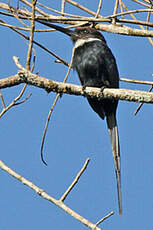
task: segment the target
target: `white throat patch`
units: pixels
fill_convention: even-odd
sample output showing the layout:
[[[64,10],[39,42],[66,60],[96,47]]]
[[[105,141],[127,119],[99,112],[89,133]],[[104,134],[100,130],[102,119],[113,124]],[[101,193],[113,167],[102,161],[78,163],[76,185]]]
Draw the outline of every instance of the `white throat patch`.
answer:
[[[86,43],[94,41],[101,41],[101,39],[95,38],[90,38],[86,39],[78,39],[76,42],[74,47],[75,49],[79,47],[84,45]]]

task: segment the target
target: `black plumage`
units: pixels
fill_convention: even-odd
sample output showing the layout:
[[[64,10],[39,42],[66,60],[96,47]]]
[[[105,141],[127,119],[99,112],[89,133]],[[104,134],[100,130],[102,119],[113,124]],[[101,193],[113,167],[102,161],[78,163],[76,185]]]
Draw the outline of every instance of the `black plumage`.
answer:
[[[119,76],[117,67],[115,59],[104,38],[102,34],[95,29],[90,27],[80,27],[72,31],[68,29],[62,27],[38,20],[39,22],[48,26],[56,29],[70,36],[74,44],[73,68],[77,71],[81,84],[85,87],[97,87],[102,88],[106,87],[111,88],[119,88]],[[116,100],[105,99],[91,98],[87,98],[88,101],[93,110],[103,119],[106,117],[107,125],[112,147],[112,150],[115,167],[117,182],[119,209],[120,214],[122,214],[121,194],[120,163],[120,152],[118,132],[116,117],[116,112],[118,101]]]
[[[115,59],[104,38],[99,32],[92,28],[81,28],[82,34],[85,29],[85,37],[87,38],[86,42],[82,40],[82,45],[76,47],[73,60],[73,66],[78,73],[81,84],[85,87],[89,86],[90,87],[98,87],[105,88],[103,87],[114,88],[119,88],[119,76],[117,67]],[[121,192],[120,166],[120,152],[118,131],[116,117],[116,111],[118,103],[118,100],[102,99],[100,100],[96,98],[88,98],[87,100],[94,111],[103,119],[106,117],[108,130],[112,146],[112,150],[115,167],[117,181],[117,185],[119,206],[119,211],[122,215]],[[92,40],[88,39],[88,33],[89,33]]]

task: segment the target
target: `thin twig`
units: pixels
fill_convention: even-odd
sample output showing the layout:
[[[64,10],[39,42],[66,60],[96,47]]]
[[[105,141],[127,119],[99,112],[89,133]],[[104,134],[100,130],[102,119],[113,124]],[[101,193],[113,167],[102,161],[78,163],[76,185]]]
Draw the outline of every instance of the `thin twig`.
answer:
[[[111,212],[100,220],[95,224],[97,226],[101,223],[107,219],[111,216],[114,215],[114,211]]]
[[[138,115],[137,114],[143,105],[145,103],[140,103],[140,105],[139,105],[134,113],[134,115]],[[153,88],[153,85],[152,85],[149,90],[148,92],[151,92]]]
[[[86,12],[94,16],[96,16],[96,13],[92,11],[78,3],[72,0],[66,0],[66,1],[75,6],[78,8],[79,8],[85,12]],[[99,15],[98,15],[98,17],[103,17]]]
[[[119,2],[119,0],[116,0],[115,3],[114,8],[113,15],[116,15],[118,10]],[[112,23],[113,24],[117,23],[116,22],[116,18],[113,18]]]
[[[122,14],[123,14],[124,10],[123,12],[122,1],[123,0],[119,0],[120,9]],[[125,17],[123,16],[125,15],[121,15],[122,19]]]
[[[142,2],[138,0],[132,0],[132,1],[137,3],[146,7],[151,7],[149,5]]]
[[[32,64],[31,71],[32,73],[35,67],[36,53],[35,49],[33,47],[33,57]]]
[[[100,10],[101,10],[102,4],[102,0],[99,0],[99,3],[98,8],[96,13],[95,18],[98,18]]]
[[[15,29],[21,30],[28,31],[31,29],[29,28],[25,28],[17,26],[11,25],[7,23],[2,22],[1,18],[0,21],[0,25],[5,26],[10,28]]]
[[[42,139],[41,146],[41,157],[42,161],[46,166],[47,164],[44,159],[43,156],[43,148],[45,139],[48,126],[50,119],[51,116],[54,108],[57,102],[61,95],[59,92],[56,96],[56,97],[52,106],[49,112],[45,126],[45,127]],[[75,49],[73,47],[71,61],[66,75],[63,81],[64,84],[66,82],[69,75],[70,71],[72,67],[73,62],[73,58]]]
[[[61,11],[59,11],[55,9],[49,7],[39,2],[37,2],[37,4],[46,9],[55,13],[60,14],[61,14]],[[71,14],[63,12],[63,14],[64,16],[75,17],[77,18],[82,17],[82,16]]]
[[[3,109],[5,109],[6,105],[5,107],[5,104],[1,90],[0,91],[0,97]]]
[[[53,56],[57,59],[61,61],[60,62],[67,66],[70,65],[60,57],[53,52],[49,50],[49,49],[37,42],[33,40],[34,45],[35,44],[47,52]],[[17,30],[13,28],[9,28],[12,30],[17,33],[21,36],[25,38],[27,40],[31,39],[30,38],[24,34]],[[1,23],[6,23],[4,21],[0,20],[1,21],[3,22]]]
[[[65,0],[62,0],[61,9],[61,15],[63,16],[64,15],[65,7]]]
[[[149,22],[151,17],[151,13],[149,11],[147,15],[147,20],[145,21]],[[148,30],[148,26],[146,26],[146,30]]]
[[[37,7],[35,7],[35,10],[41,14],[41,15],[45,16],[49,15],[48,14],[41,10]],[[32,4],[27,1],[28,0],[19,0],[28,6],[32,8]]]
[[[47,118],[43,134],[41,144],[41,152],[40,150],[41,154],[41,159],[43,163],[47,166],[47,164],[45,160],[44,161],[43,152],[44,143],[48,127],[48,126],[50,119],[51,116],[54,108],[59,98],[60,94],[57,94],[52,106],[51,107],[49,112]]]
[[[89,163],[90,159],[91,158],[87,158],[87,159],[84,164],[82,168],[75,178],[71,185],[69,187],[66,191],[62,196],[60,199],[60,201],[62,201],[63,202],[66,198],[70,192],[76,184],[80,178],[83,173],[86,169]]]
[[[148,12],[153,13],[153,9],[137,9],[135,10],[128,10],[125,12],[118,13],[110,15],[105,17],[105,19],[110,18],[119,17],[120,16],[132,14],[141,13]],[[123,6],[123,3],[122,4]]]
[[[16,14],[16,11],[11,11],[13,15],[24,27],[28,28],[30,27],[26,25],[23,21],[24,20],[20,20],[22,19],[17,15],[19,14]]]
[[[26,88],[26,84],[25,84],[19,95],[6,107],[4,108],[0,114],[0,118],[11,108],[16,105],[18,100],[22,97],[24,92]]]
[[[23,103],[29,99],[31,97],[32,93],[30,93],[27,97],[19,102],[16,102],[14,105],[14,106],[19,105]]]
[[[145,81],[133,79],[125,78],[120,78],[120,81],[128,82],[129,83],[142,84],[149,85],[153,85],[153,82],[151,81]]]
[[[33,41],[34,36],[35,24],[35,7],[37,0],[32,0],[32,14],[31,27],[30,38],[29,43],[29,47],[27,56],[26,67],[27,70],[30,70],[30,65],[32,53]]]

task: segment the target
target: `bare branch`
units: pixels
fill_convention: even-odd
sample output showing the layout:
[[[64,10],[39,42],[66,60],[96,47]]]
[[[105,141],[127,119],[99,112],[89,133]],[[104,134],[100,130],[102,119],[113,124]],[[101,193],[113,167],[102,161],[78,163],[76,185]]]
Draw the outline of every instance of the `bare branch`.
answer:
[[[132,1],[137,3],[146,7],[149,7],[149,5],[142,2],[138,0],[132,0]]]
[[[52,91],[58,93],[64,93],[73,95],[77,95],[89,97],[98,97],[100,100],[101,98],[118,99],[123,100],[136,102],[153,103],[153,93],[149,93],[149,92],[135,90],[121,89],[107,89],[109,88],[104,89],[103,94],[99,88],[88,87],[87,86],[85,90],[80,86],[75,85],[71,84],[58,82],[43,78],[29,72],[25,72],[21,71],[20,70],[19,75],[22,79],[24,81],[28,84],[36,86],[44,89],[48,92]]]
[[[107,215],[101,219],[96,223],[96,227],[97,226],[105,220],[109,218],[110,216],[114,215],[114,212],[113,211],[111,212]]]
[[[130,83],[140,84],[149,85],[153,85],[153,82],[151,81],[145,81],[133,79],[125,78],[120,78],[120,81],[122,81]]]
[[[64,14],[65,6],[65,2],[66,4],[65,0],[62,0],[61,9],[61,13],[62,17]]]
[[[45,90],[49,93],[49,92],[64,93],[72,95],[82,96],[89,97],[93,97],[115,99],[123,100],[131,102],[134,102],[153,103],[153,93],[151,93],[143,91],[124,89],[110,89],[108,88],[104,89],[103,93],[102,94],[101,89],[92,87],[86,87],[86,90],[82,89],[82,86],[71,84],[54,81],[31,73],[27,71],[20,71],[18,74],[13,77],[10,77],[5,79],[1,79],[0,82],[0,88],[5,88],[20,84],[26,82],[27,84],[35,86],[41,88]]]
[[[102,5],[102,0],[99,0],[99,3],[98,8],[96,13],[95,18],[98,18]]]
[[[14,106],[15,106],[24,102],[31,96],[31,94],[25,99],[22,101],[18,103],[16,102],[19,101],[21,97],[22,97],[27,85],[25,84],[19,95],[10,103],[7,107],[3,108],[2,112],[0,114],[0,118],[11,108]]]
[[[30,38],[29,43],[29,47],[28,51],[27,58],[26,66],[27,70],[30,70],[30,65],[32,53],[33,41],[34,36],[35,24],[35,6],[37,1],[36,0],[32,0],[32,14],[31,27]]]
[[[62,201],[63,202],[66,198],[70,192],[76,184],[80,178],[83,173],[86,169],[89,163],[90,159],[91,158],[87,158],[87,159],[79,173],[77,175],[72,183],[65,193],[64,193],[60,199],[60,201]]]
[[[36,8],[34,9],[42,15],[46,16],[47,14],[43,11],[38,8],[38,7],[34,7]],[[32,4],[30,3],[26,0],[19,0],[28,6],[32,8]]]
[[[42,189],[33,184],[33,183],[20,175],[14,171],[10,168],[5,165],[1,160],[0,163],[0,168],[12,176],[23,184],[27,186],[33,190],[39,195],[50,202],[54,204],[76,219],[82,223],[89,228],[97,230],[102,230],[102,229],[98,227],[94,224],[88,220],[81,216],[66,205],[61,201],[56,199],[49,195]]]
[[[113,15],[117,14],[119,4],[119,0],[116,0],[115,3],[114,8]],[[116,18],[114,16],[112,23],[113,24],[117,23],[116,22]]]
[[[78,3],[72,0],[66,0],[66,1],[75,6],[78,8],[79,8],[85,12],[86,12],[94,16],[96,16],[96,13],[92,11]],[[102,17],[100,16],[98,15],[98,17]]]
[[[97,26],[96,24],[96,29],[114,33],[119,34],[131,36],[146,37],[153,37],[153,31],[150,30],[148,31],[144,29],[143,30],[137,29],[133,29],[133,28],[121,25],[112,25],[98,24]],[[122,21],[126,19],[122,19],[119,21],[123,20]]]
[[[139,105],[134,113],[134,115],[138,115],[137,114],[140,110],[144,103],[140,103],[140,105]],[[153,85],[152,85],[149,90],[148,92],[151,92],[153,88]]]
[[[3,109],[5,109],[6,105],[5,107],[5,104],[1,90],[0,91],[0,97]]]

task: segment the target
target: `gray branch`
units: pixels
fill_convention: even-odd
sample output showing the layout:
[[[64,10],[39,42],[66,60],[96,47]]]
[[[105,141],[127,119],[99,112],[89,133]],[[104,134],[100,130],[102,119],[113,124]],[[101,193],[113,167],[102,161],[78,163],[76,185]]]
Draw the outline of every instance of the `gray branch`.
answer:
[[[79,96],[92,97],[96,97],[100,99],[103,98],[124,100],[127,101],[136,102],[149,103],[153,103],[153,93],[149,92],[143,91],[124,89],[111,89],[107,88],[103,90],[103,92],[102,93],[100,88],[88,87],[84,88],[83,90],[82,86],[54,81],[37,75],[25,70],[21,70],[15,75],[4,79],[0,79],[0,89],[10,87],[21,84],[22,83],[26,83],[43,89],[50,93],[50,92],[63,93]]]

